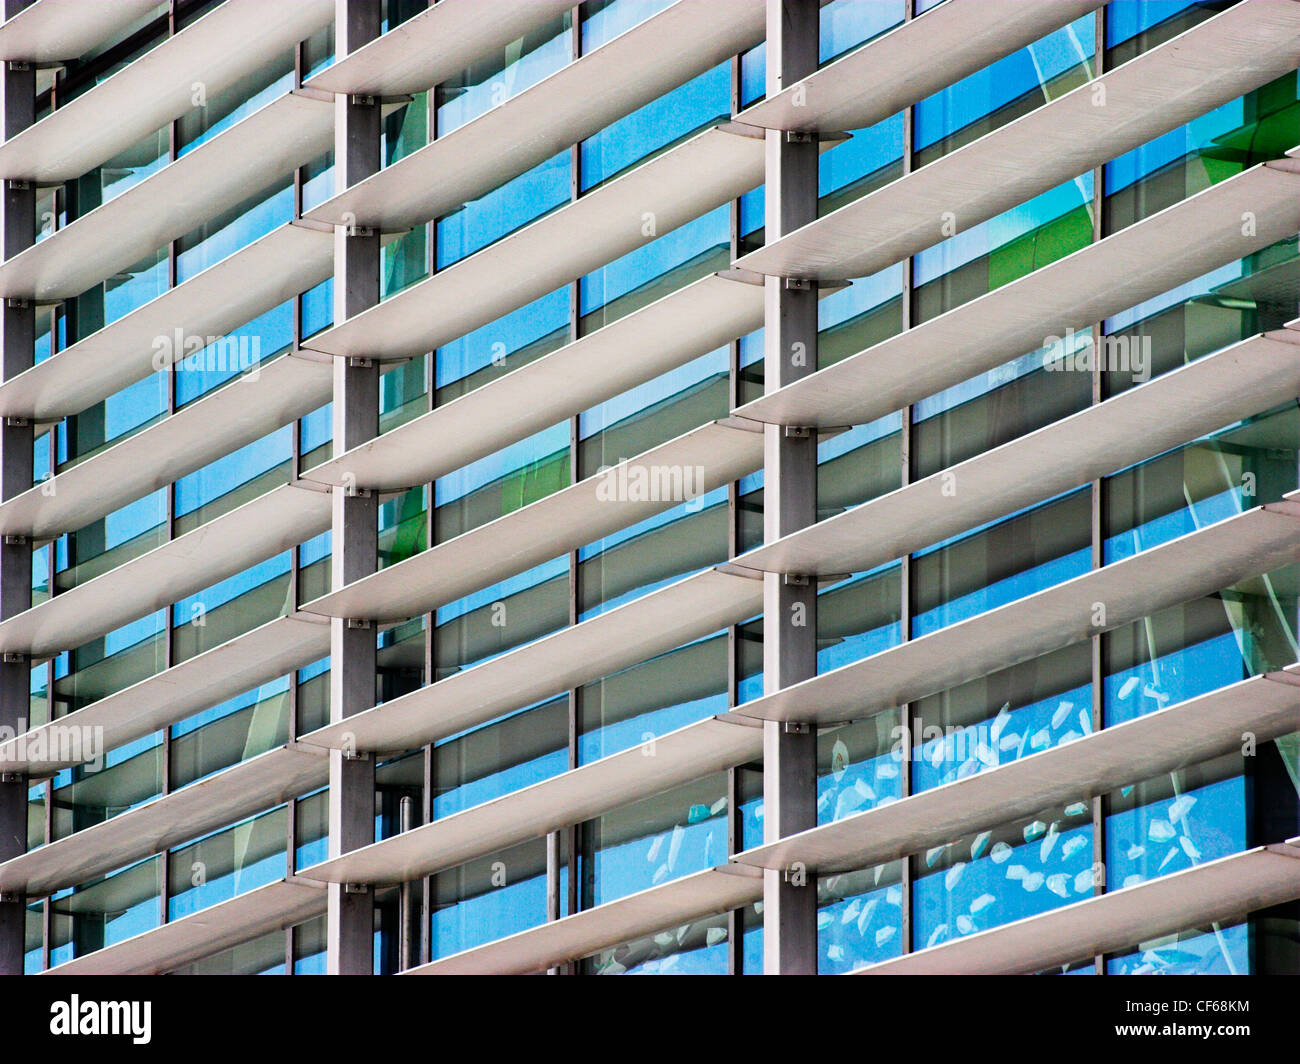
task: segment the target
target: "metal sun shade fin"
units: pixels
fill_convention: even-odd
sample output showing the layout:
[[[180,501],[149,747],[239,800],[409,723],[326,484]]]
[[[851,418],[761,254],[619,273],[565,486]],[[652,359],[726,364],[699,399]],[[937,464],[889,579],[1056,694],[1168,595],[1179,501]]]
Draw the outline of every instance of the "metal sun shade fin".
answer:
[[[325,912],[325,890],[297,879],[282,879],[81,957],[56,965],[42,975],[162,974],[269,933],[310,920]]]
[[[335,225],[347,220],[384,229],[406,228],[453,211],[572,146],[687,80],[763,38],[764,4],[751,2],[719,4],[712,0],[680,0],[523,91],[312,209],[305,217]],[[348,83],[348,65],[363,62],[360,52],[310,80],[308,85]],[[377,81],[390,75],[388,69],[380,66],[362,83],[375,92]],[[429,20],[442,18],[458,7],[444,2],[426,15]]]
[[[87,759],[73,756],[73,748],[59,739],[62,729],[102,728],[102,749],[111,750],[170,725],[321,658],[329,653],[329,628],[317,618],[305,619],[291,615],[275,619],[123,689],[100,697],[82,708],[0,744],[0,760],[39,778]]]
[[[0,415],[53,420],[82,411],[153,372],[157,338],[174,338],[178,323],[183,323],[182,340],[191,337],[219,337],[328,278],[333,260],[333,235],[290,222],[275,229],[161,295],[0,385]]]
[[[1135,464],[1300,396],[1300,331],[1285,327],[1241,341],[1031,432],[736,558],[734,565],[758,571],[831,575],[864,571]]]
[[[1096,0],[948,0],[828,64],[779,93],[742,111],[737,120],[773,129],[836,131],[864,129],[950,86],[1102,5]],[[917,62],[918,54],[942,58],[942,62]]]
[[[292,91],[271,102],[197,148],[0,265],[0,297],[44,301],[68,299],[132,266],[147,254],[188,233],[203,222],[242,202],[275,180],[328,151],[332,143],[333,105],[327,100]]]
[[[460,73],[477,61],[523,37],[573,6],[565,0],[441,0],[358,48],[307,81],[308,87],[340,94],[388,96],[419,93]]]
[[[88,3],[83,0],[36,0],[0,24],[0,60],[52,63],[78,58],[113,35],[125,29],[158,6],[157,0],[114,0],[110,2]]]
[[[951,974],[1013,974],[1037,972],[1100,955],[1118,953],[1167,934],[1238,919],[1253,912],[1300,898],[1300,837],[1283,843],[1262,846],[1129,887],[857,970],[854,975]]]
[[[1260,506],[1074,578],[739,706],[734,712],[758,719],[823,723],[861,719],[1110,630],[1293,562],[1300,544],[1300,492],[1291,493],[1278,502]]]
[[[404,358],[437,348],[627,253],[725,203],[762,182],[764,141],[728,131],[723,126],[711,128],[648,160],[564,206],[312,338],[306,346],[329,355],[387,360]]]
[[[1300,37],[1300,4],[1267,2],[1237,4],[1161,45],[923,167],[737,260],[736,266],[769,275],[827,280],[868,276],[943,240],[947,219],[962,232],[1165,133],[1292,70]]]
[[[220,5],[0,147],[0,178],[24,179],[54,185],[81,176],[196,107],[196,87],[201,85],[207,99],[282,55],[333,19],[335,0],[295,0],[291,3],[268,4],[261,0],[225,0]]]
[[[0,623],[0,651],[26,653],[38,658],[77,647],[124,624],[191,595],[324,531],[329,525],[331,506],[329,493],[286,483],[187,533],[5,621]]]
[[[864,424],[1046,344],[1048,336],[1064,337],[1069,327],[1084,328],[1295,234],[1300,228],[1300,160],[1284,159],[1253,167],[1020,278],[735,410],[737,415],[768,423],[829,427]],[[1255,230],[1244,236],[1241,219],[1246,211],[1258,222]]]
[[[67,469],[0,506],[0,534],[23,534],[40,541],[79,529],[133,501],[155,491],[326,404],[330,400],[332,377],[330,365],[289,356],[281,357],[263,367],[254,363],[248,372],[163,420]]]
[[[301,747],[280,746],[101,822],[0,864],[0,889],[21,891],[29,896],[38,897],[94,879],[153,854],[159,853],[325,785],[328,780],[328,761],[322,752]]]
[[[1103,729],[1066,743],[835,821],[737,855],[733,860],[758,868],[784,869],[799,861],[812,873],[829,874],[867,868],[954,841],[974,831],[1031,816],[1054,806],[1115,791],[1185,765],[1202,762],[1240,747],[1243,732],[1251,732],[1261,744],[1300,728],[1300,665],[1292,664],[1284,670],[1257,676]]]
[[[301,871],[303,877],[324,882],[397,883],[432,874],[598,814],[761,756],[763,736],[758,728],[708,718],[656,738],[652,752],[639,746],[598,760],[450,816]]]
[[[1297,665],[1283,673],[1252,679],[1059,747],[810,831],[777,844],[742,852],[725,868],[695,873],[636,894],[421,966],[408,974],[459,974],[526,973],[581,959],[629,940],[759,900],[761,879],[729,883],[719,878],[728,871],[748,869],[755,877],[763,867],[783,867],[798,858],[821,870],[860,867],[951,840],[973,825],[996,823],[1012,800],[1037,807],[1088,786],[1090,769],[1109,774],[1098,779],[1129,779],[1132,743],[1154,743],[1138,773],[1216,753],[1239,741],[1241,727],[1255,726],[1262,734],[1279,735],[1295,727]],[[938,971],[946,970],[947,959],[935,956]],[[710,895],[714,891],[726,896],[726,905]],[[1021,786],[1033,791],[1020,798]]]
[[[423,687],[349,718],[346,724],[329,725],[299,737],[303,744],[377,752],[399,752],[441,739],[552,694],[587,683],[713,633],[761,610],[761,582],[711,568]]]
[[[762,288],[711,274],[519,368],[511,369],[507,356],[498,378],[307,472],[304,478],[326,484],[340,484],[348,480],[363,488],[397,490],[438,478],[703,354],[762,325]],[[692,323],[703,320],[708,324],[696,329]]]
[[[394,621],[415,616],[661,512],[685,501],[657,487],[647,499],[638,485],[693,482],[696,497],[756,469],[761,464],[762,434],[721,421],[710,423],[573,485],[306,604],[303,611],[328,616]]]

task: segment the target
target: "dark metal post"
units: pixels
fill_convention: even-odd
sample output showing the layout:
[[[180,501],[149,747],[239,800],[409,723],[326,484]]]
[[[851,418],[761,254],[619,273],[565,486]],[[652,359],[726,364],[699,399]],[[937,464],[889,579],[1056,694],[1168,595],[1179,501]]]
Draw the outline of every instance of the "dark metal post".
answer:
[[[330,754],[329,853],[333,857],[374,842],[375,805],[374,760],[337,749]],[[330,720],[336,722],[374,706],[376,690],[376,631],[366,620],[335,618],[331,623]],[[328,889],[327,930],[327,969],[330,974],[372,974],[374,952],[374,892],[366,885],[332,884]],[[332,586],[336,588],[375,572],[377,561],[377,496],[348,484],[334,490],[332,533]],[[337,456],[379,434],[379,365],[368,359],[340,358],[334,362],[333,449]],[[378,303],[379,296],[379,235],[354,225],[335,228],[334,320],[339,323]],[[335,187],[340,192],[380,169],[380,107],[378,101],[336,96]],[[337,54],[344,57],[380,34],[380,5],[368,0],[337,0],[336,21]]]
[[[769,722],[764,725],[764,836],[770,842],[816,825],[816,732],[810,726]],[[764,578],[764,689],[770,693],[816,674],[816,581],[796,574],[767,574]],[[817,968],[816,887],[814,878],[798,867],[764,872],[764,969],[766,974],[815,974]],[[768,542],[816,522],[816,432],[770,425],[765,429],[764,538]],[[817,283],[770,276],[765,281],[765,387],[768,392],[815,372],[817,365]],[[766,238],[769,243],[817,218],[818,148],[815,138],[769,129],[766,142]],[[817,70],[820,8],[815,0],[767,0],[767,92],[770,97]]]
[[[0,302],[0,342],[2,349],[0,373],[6,381],[34,365],[35,311],[32,300],[6,299]],[[0,502],[10,499],[31,487],[33,479],[33,427],[30,418],[5,418],[0,429]],[[14,616],[31,607],[32,552],[26,536],[5,536],[0,547],[0,621]],[[8,180],[4,184],[0,222],[4,259],[12,258],[35,242],[35,187],[31,182]],[[0,862],[27,851],[27,775],[9,772],[0,764]],[[31,125],[35,118],[35,70],[32,64],[7,61],[3,73],[3,139],[7,141]],[[31,660],[24,654],[5,654],[0,666],[0,726],[12,727],[17,734],[25,731],[30,708]],[[26,913],[24,896],[6,895],[0,899],[0,975],[23,973]],[[27,3],[5,0],[4,16],[10,18]]]

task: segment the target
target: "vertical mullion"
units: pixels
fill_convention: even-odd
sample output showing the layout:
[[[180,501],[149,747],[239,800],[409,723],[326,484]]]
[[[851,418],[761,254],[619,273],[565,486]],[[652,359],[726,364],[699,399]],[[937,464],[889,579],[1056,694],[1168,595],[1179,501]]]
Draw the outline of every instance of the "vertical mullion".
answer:
[[[900,862],[900,928],[901,952],[907,953],[912,951],[912,896],[913,870],[911,856],[904,856]],[[909,553],[900,560],[900,642],[912,639],[914,557]],[[900,441],[900,487],[910,484],[915,476],[912,458],[913,450],[913,406],[909,404],[901,410]],[[900,707],[900,722],[908,745],[900,761],[900,799],[912,795],[911,757],[913,748],[914,706],[909,702]],[[908,256],[902,264],[900,321],[901,331],[913,328],[913,256]],[[908,106],[903,113],[902,171],[905,176],[913,171],[914,107]],[[905,0],[904,21],[910,21],[914,16],[915,0]]]
[[[421,906],[419,926],[420,945],[418,963],[424,964],[432,960],[432,909],[435,897],[434,890],[434,877],[429,874],[421,878]],[[423,823],[431,823],[434,818],[434,798],[437,781],[436,771],[435,748],[434,744],[427,744],[423,749],[423,787],[424,799],[422,813]]]
[[[330,750],[329,853],[332,858],[374,841],[375,789],[373,757]],[[376,632],[367,618],[331,619],[330,721],[339,722],[375,704]],[[327,971],[331,974],[369,974],[373,971],[375,896],[370,885],[332,884],[327,889]],[[335,589],[377,570],[377,495],[360,486],[351,493],[340,486],[333,490],[331,584]],[[339,455],[377,436],[379,424],[379,365],[368,358],[336,358],[334,364],[332,453]],[[335,229],[334,322],[341,323],[379,302],[379,233],[359,226]],[[380,104],[374,99],[357,99],[341,94],[336,96],[335,185],[339,193],[380,169]],[[380,6],[364,0],[336,0],[336,53],[343,58],[380,34]]]
[[[743,833],[739,810],[740,774],[742,768],[732,766],[726,772],[728,836],[728,856],[743,849]],[[731,909],[727,914],[728,950],[728,975],[743,974],[743,909]],[[730,709],[738,703],[738,625],[732,624],[726,628],[727,648],[727,704]],[[728,483],[727,557],[734,560],[739,550],[739,481]],[[728,410],[734,410],[740,403],[739,377],[740,369],[740,344],[737,338],[728,344]],[[738,199],[730,202],[729,219],[729,262],[734,262],[739,256],[740,228],[740,203]],[[741,66],[739,56],[734,56],[730,63],[730,113],[734,117],[741,107]]]
[[[0,379],[7,380],[34,365],[35,301],[11,298],[0,301]],[[31,487],[34,471],[32,418],[5,417],[0,428],[0,501],[7,501]],[[32,548],[27,536],[7,536],[0,540],[0,621],[31,608]],[[3,259],[9,260],[34,243],[36,190],[32,181],[4,180],[0,225]],[[27,773],[0,773],[0,862],[26,852],[28,791]],[[35,121],[35,69],[30,63],[6,61],[3,68],[2,137],[7,142]],[[26,653],[5,653],[0,661],[0,725],[21,734],[30,712],[31,658]],[[0,974],[21,974],[24,968],[26,911],[25,896],[19,893],[0,895]],[[3,9],[6,19],[26,5],[20,0],[4,0]]]
[[[170,863],[170,850],[165,847],[159,857],[160,925],[169,922],[169,900],[171,888]],[[165,796],[171,791],[172,730],[170,725],[163,725],[160,758],[161,794]],[[174,617],[172,605],[164,607],[161,672],[170,669],[174,660]],[[175,537],[176,519],[176,486],[173,480],[164,488],[164,506],[165,542],[171,542]],[[174,364],[165,369],[166,405],[166,417],[176,413],[176,368]],[[167,290],[175,289],[177,282],[177,240],[172,240],[167,243]],[[176,162],[179,143],[179,119],[174,119],[167,126],[168,143],[167,147],[168,163]],[[168,37],[174,36],[177,31],[177,0],[170,0],[167,13]]]
[[[1095,733],[1105,726],[1104,700],[1105,658],[1102,634],[1094,634],[1090,640],[1092,727]],[[1102,894],[1106,889],[1105,877],[1106,859],[1105,834],[1107,803],[1105,795],[1097,795],[1092,800],[1093,854],[1094,860],[1093,895]],[[1097,569],[1105,565],[1104,546],[1106,516],[1104,510],[1104,479],[1097,479],[1090,484],[1090,514],[1091,568]],[[1093,170],[1092,239],[1094,243],[1104,238],[1103,219],[1105,190],[1104,185],[1104,165]],[[1095,13],[1094,76],[1100,76],[1105,71],[1105,7]],[[1095,405],[1105,400],[1103,375],[1099,358],[1093,368],[1091,402]],[[1094,972],[1099,975],[1107,974],[1104,954],[1094,957]],[[1099,351],[1103,323],[1097,322],[1092,328],[1095,351]],[[1102,875],[1095,874],[1098,869],[1102,870]]]
[[[419,964],[432,961],[432,909],[435,899],[433,875],[425,875],[421,881],[420,939]],[[436,777],[436,741],[425,745],[423,770],[424,798],[422,812],[424,824],[434,821]],[[425,684],[437,683],[437,608],[425,613]],[[430,549],[436,544],[436,479],[426,482],[426,547]],[[438,351],[434,349],[427,353],[425,372],[427,392],[427,410],[431,412],[437,407]],[[438,261],[438,221],[436,217],[426,222],[426,267],[429,277],[436,273]],[[428,88],[425,101],[427,141],[431,143],[437,138],[437,85]]]
[[[561,918],[565,911],[571,914],[579,909],[578,873],[580,825],[573,825],[547,835],[547,881],[546,920],[550,922]],[[580,693],[575,687],[567,690],[567,769],[577,768],[579,757],[578,741],[580,730]],[[570,550],[567,559],[568,583],[568,626],[576,625],[580,613],[579,594],[579,551]],[[569,484],[575,484],[579,481],[580,413],[569,417]],[[569,341],[575,341],[581,333],[580,280],[575,280],[569,284]],[[570,146],[570,202],[575,202],[581,196],[581,144]],[[574,62],[581,57],[581,8],[579,4],[573,8],[570,19],[569,42],[569,60]],[[565,965],[549,970],[553,974],[571,974],[577,970],[577,965]],[[567,870],[567,897],[561,899],[560,880],[562,867]]]
[[[296,873],[297,828],[296,817],[299,800],[291,797],[287,803],[286,850],[286,877]],[[293,669],[288,675],[288,739],[291,746],[298,736],[298,669]],[[300,549],[296,545],[290,549],[290,582],[288,598],[291,613],[298,609],[300,594]],[[290,480],[295,482],[301,474],[301,418],[293,421],[291,439]],[[294,295],[292,302],[292,354],[298,351],[302,338],[301,296]],[[285,928],[285,975],[295,975],[296,930],[292,925]],[[293,173],[293,216],[295,220],[301,217],[303,203],[304,167],[297,167]],[[294,87],[301,87],[305,59],[305,42],[300,42],[295,46],[294,63]]]
[[[171,888],[169,849],[165,848],[159,857],[160,910],[159,918],[161,925],[169,922],[169,900]],[[162,731],[161,766],[161,792],[164,796],[170,793],[172,772],[172,730],[170,725],[165,725]],[[162,672],[170,669],[174,661],[174,616],[172,606],[165,607],[162,638]],[[164,490],[164,505],[165,541],[170,543],[176,535],[176,483],[168,482]],[[176,366],[171,364],[165,372],[166,402],[166,415],[170,417],[176,413]],[[177,282],[177,240],[171,240],[167,246],[167,290],[175,289]],[[179,119],[168,123],[168,163],[177,161],[179,145]],[[176,2],[172,0],[168,13],[168,36],[173,36],[177,30]]]
[[[174,615],[171,605],[164,607],[162,642],[162,671],[170,670],[174,661]],[[165,725],[162,732],[161,767],[161,792],[164,796],[171,791],[172,730],[170,725]],[[170,870],[169,851],[165,849],[160,857],[160,923],[165,924],[169,921]],[[176,485],[173,480],[164,488],[164,505],[165,541],[170,543],[176,536]],[[166,368],[164,378],[166,390],[166,416],[173,416],[177,410],[176,367],[172,365]],[[173,240],[167,244],[167,290],[175,289],[177,282],[177,241]],[[168,127],[168,162],[176,162],[179,142],[179,120],[173,120]],[[176,33],[174,2],[169,13],[169,34]]]
[[[816,580],[799,573],[764,573],[764,691],[770,693],[816,675]],[[816,826],[816,729],[808,725],[764,722],[764,840],[770,842]],[[764,537],[768,543],[816,522],[817,433],[770,425],[765,428]],[[804,869],[764,871],[764,971],[770,974],[815,974],[817,969],[816,884]],[[769,392],[814,373],[817,365],[817,284],[770,276],[765,279],[765,390]],[[766,237],[769,244],[817,217],[818,147],[814,138],[793,139],[780,130],[766,131]],[[820,8],[816,0],[767,0],[767,93],[770,98],[817,70]]]
[[[54,914],[51,896],[47,894],[42,903],[42,952],[41,971],[49,970],[51,964],[51,948]],[[53,806],[54,794],[53,777],[48,777],[43,784],[43,789],[45,802],[44,817],[44,840],[48,845],[53,835]],[[51,701],[49,715],[52,720],[52,701]],[[49,674],[52,682],[53,670],[51,666]],[[52,693],[52,685],[46,689]]]

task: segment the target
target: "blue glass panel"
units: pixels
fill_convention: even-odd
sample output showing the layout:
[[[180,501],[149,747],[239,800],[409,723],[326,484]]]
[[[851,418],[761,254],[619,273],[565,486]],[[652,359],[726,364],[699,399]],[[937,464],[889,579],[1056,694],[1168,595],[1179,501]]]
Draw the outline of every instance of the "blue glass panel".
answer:
[[[1236,775],[1184,791],[1175,781],[1170,796],[1109,815],[1106,821],[1107,890],[1118,890],[1236,853],[1246,848],[1246,782],[1244,776]]]
[[[583,825],[589,839],[582,851],[584,908],[590,908],[725,861],[727,850],[726,786],[724,777],[713,776],[623,808]]]
[[[472,384],[485,383],[492,373],[506,372],[558,346],[568,339],[569,313],[569,292],[566,286],[532,301],[498,320],[481,327],[438,349],[436,364],[436,387],[442,391],[457,382],[485,372],[489,375],[476,379]]]
[[[1011,111],[1011,105],[1021,102],[1020,110],[1039,105],[1062,91],[1056,86],[1047,92],[1053,81],[1080,68],[1090,72],[1095,48],[1095,19],[1090,13],[1071,24],[961,80],[952,86],[918,103],[914,110],[914,149],[921,151],[960,131],[973,127],[972,132],[983,132],[1015,116],[1008,113],[995,123],[990,121],[1001,110]]]
[[[820,8],[820,59],[823,63],[877,36],[902,22],[905,14],[905,0],[877,0],[871,3],[863,3],[858,0],[831,0]]]
[[[730,237],[730,207],[723,205],[585,276],[579,282],[580,312],[585,319],[596,310],[653,283],[647,280],[689,265],[715,249],[727,248]],[[606,324],[618,315],[607,313],[598,324]],[[584,321],[584,332],[590,330]]]
[[[562,696],[531,708],[511,713],[506,718],[438,742],[435,752],[435,777],[437,788],[434,798],[434,819],[446,817],[559,774],[568,768],[568,699]]]
[[[901,112],[868,128],[852,131],[852,139],[828,149],[819,157],[819,197],[826,197],[837,190],[846,193],[820,205],[820,213],[825,214],[848,198],[864,194],[900,176],[902,171],[904,118]]]
[[[292,455],[292,425],[284,427],[178,480],[175,486],[175,513],[178,518],[217,500],[264,473],[289,460]]]
[[[1245,922],[1204,932],[1169,936],[1147,943],[1145,947],[1124,955],[1107,958],[1107,973],[1113,975],[1242,975],[1251,972],[1249,927]]]
[[[724,62],[612,124],[580,145],[581,187],[584,192],[627,169],[637,162],[714,120],[726,118],[730,113],[730,62]]]
[[[567,202],[570,196],[570,154],[563,151],[500,187],[486,194],[439,220],[436,227],[437,269],[443,269]]]
[[[1005,703],[992,720],[961,727],[943,727],[920,718],[913,724],[912,777],[914,791],[918,792],[958,780],[1092,734],[1091,684],[1082,684],[1060,694],[1012,708],[1011,702]]]
[[[286,183],[254,203],[243,206],[198,228],[178,243],[176,262],[177,284],[182,283],[293,218],[294,197],[292,183]]]
[[[902,888],[898,882],[898,864],[878,866],[868,872],[834,877],[836,893],[850,885],[851,893],[828,904],[820,905],[817,917],[818,929],[818,974],[841,974],[900,955],[902,946]],[[761,956],[750,960],[747,935],[745,965],[756,963],[761,972]],[[819,882],[819,893],[826,889]]]
[[[1106,7],[1106,47],[1113,47],[1191,8],[1200,7],[1210,7],[1199,0],[1112,0]]]
[[[512,42],[494,54],[482,57],[475,65],[440,86],[437,92],[436,128],[438,136],[444,136],[494,107],[498,106],[567,65],[571,60],[570,15],[566,12],[549,20],[520,41]]]
[[[670,6],[673,0],[607,0],[589,5],[581,26],[581,50],[583,54],[590,52],[660,11]]]
[[[166,338],[170,350],[190,350],[202,342],[203,348],[175,363],[176,385],[176,402],[178,408],[204,395],[220,384],[241,376],[240,386],[254,387],[265,363],[293,343],[293,304],[288,301],[223,336],[187,336],[178,329],[175,337]]]
[[[1049,811],[1029,821],[979,833],[945,846],[934,847],[916,858],[917,877],[914,883],[913,940],[919,950],[1056,908],[1093,895],[1091,804],[1082,801]]]
[[[547,892],[545,840],[539,839],[479,859],[435,877],[431,917],[432,951],[435,957],[446,956],[536,926],[545,921]]]
[[[641,744],[646,757],[654,756],[655,739],[679,728],[727,711],[727,635],[722,633],[692,643],[589,684],[579,690],[579,716],[578,761],[583,765]]]

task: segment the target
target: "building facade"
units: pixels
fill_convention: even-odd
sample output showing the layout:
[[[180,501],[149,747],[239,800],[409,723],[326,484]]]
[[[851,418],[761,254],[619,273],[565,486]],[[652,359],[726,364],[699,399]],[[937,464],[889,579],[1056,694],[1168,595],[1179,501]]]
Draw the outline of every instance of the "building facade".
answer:
[[[12,973],[1300,973],[1300,3],[1295,0],[439,0],[5,0],[0,300],[0,971]]]

